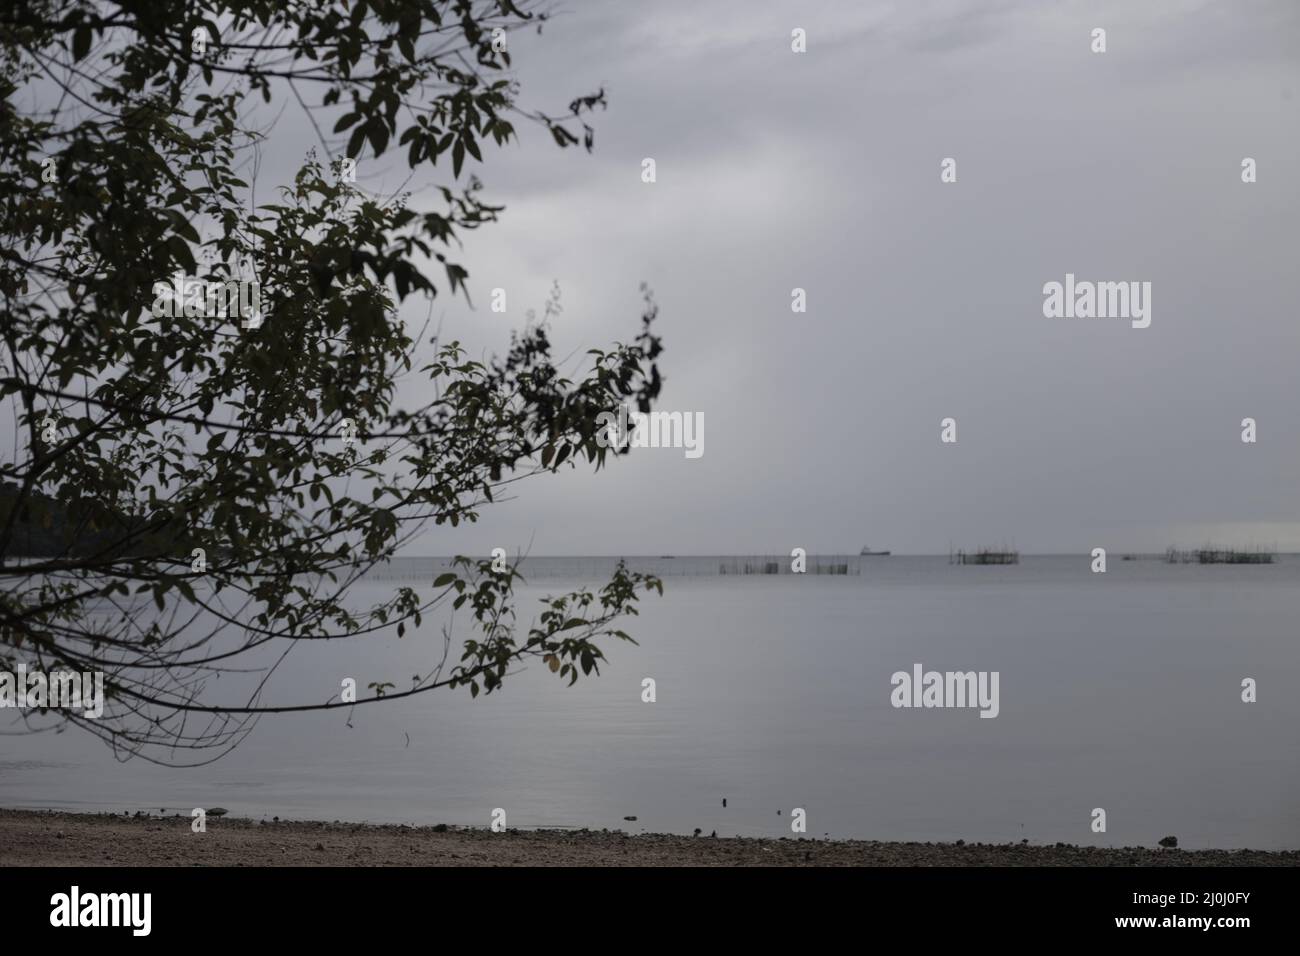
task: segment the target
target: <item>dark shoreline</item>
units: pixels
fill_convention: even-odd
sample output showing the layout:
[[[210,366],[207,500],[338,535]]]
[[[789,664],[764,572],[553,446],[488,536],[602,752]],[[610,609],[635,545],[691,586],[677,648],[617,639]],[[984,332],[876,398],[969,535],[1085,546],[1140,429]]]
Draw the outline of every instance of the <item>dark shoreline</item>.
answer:
[[[1069,845],[922,843],[786,838],[700,837],[601,830],[510,830],[495,834],[488,829],[315,822],[268,822],[208,817],[206,833],[192,833],[189,816],[141,816],[0,809],[0,866],[758,866],[1163,866],[1300,866],[1300,851],[1224,850],[1185,850],[1138,847],[1104,848]]]

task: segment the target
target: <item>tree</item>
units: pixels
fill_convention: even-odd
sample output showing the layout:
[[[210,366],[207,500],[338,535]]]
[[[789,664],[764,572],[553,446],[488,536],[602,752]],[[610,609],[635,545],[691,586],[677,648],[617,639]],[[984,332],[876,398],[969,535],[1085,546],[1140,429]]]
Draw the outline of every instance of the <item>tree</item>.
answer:
[[[355,706],[342,700],[265,701],[261,682],[245,700],[209,700],[213,675],[253,664],[268,674],[290,646],[418,629],[434,607],[465,608],[474,624],[455,661],[445,632],[443,663],[397,692],[380,680],[356,704],[457,687],[493,692],[513,665],[535,657],[569,683],[600,669],[602,638],[631,640],[616,624],[658,580],[620,567],[606,585],[549,599],[535,623],[518,626],[512,595],[519,569],[463,557],[426,587],[399,587],[383,604],[360,611],[344,606],[350,586],[427,524],[459,526],[519,479],[585,462],[599,470],[608,460],[596,416],[624,402],[647,411],[661,388],[650,296],[634,340],[590,353],[591,370],[569,379],[553,364],[545,322],[518,331],[502,358],[472,362],[459,344],[411,332],[397,309],[407,297],[463,293],[467,271],[449,257],[460,233],[498,218],[468,166],[516,136],[515,121],[540,124],[560,147],[594,144],[588,118],[605,94],[577,97],[560,116],[524,109],[510,71],[509,32],[544,24],[546,14],[511,0],[257,0],[141,0],[107,3],[14,0],[1,14],[0,294],[4,305],[0,397],[13,411],[15,458],[0,463],[0,663],[105,673],[108,703],[100,720],[53,712],[40,719],[73,721],[127,753],[167,762],[215,759],[237,743],[262,713]],[[279,101],[307,111],[327,159],[312,151],[275,201],[254,205],[250,175]],[[440,174],[437,212],[414,208],[408,196],[372,197],[353,181],[354,163],[399,149],[412,170]],[[432,398],[413,408],[398,400],[398,381],[418,375]]]

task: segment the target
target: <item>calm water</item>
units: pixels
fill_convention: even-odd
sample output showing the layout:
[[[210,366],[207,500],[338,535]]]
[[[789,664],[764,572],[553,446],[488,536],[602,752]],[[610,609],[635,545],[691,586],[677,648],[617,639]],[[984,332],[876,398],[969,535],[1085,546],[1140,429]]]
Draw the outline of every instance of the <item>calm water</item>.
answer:
[[[1122,560],[1112,553],[1107,575],[1090,574],[1088,557],[1026,557],[1012,567],[953,567],[942,557],[843,558],[848,576],[735,576],[716,573],[730,558],[630,559],[632,566],[665,575],[665,596],[648,598],[627,628],[641,644],[610,646],[604,675],[570,689],[538,665],[511,677],[501,692],[472,701],[467,692],[439,691],[407,701],[344,712],[267,717],[237,751],[213,766],[182,771],[116,761],[105,746],[80,733],[0,738],[0,806],[127,810],[223,806],[240,816],[487,825],[496,806],[518,827],[558,826],[788,836],[790,808],[806,808],[809,835],[894,839],[1145,844],[1175,833],[1183,846],[1300,848],[1300,559],[1290,555],[1264,566],[1198,566]],[[270,699],[298,703],[327,699],[345,676],[403,684],[436,661],[441,643],[429,622],[417,633],[296,650],[276,678]],[[1000,671],[1000,716],[981,720],[974,709],[896,709],[890,706],[890,676],[920,661],[926,669]],[[606,581],[613,559],[550,558],[527,561],[523,609],[542,595]],[[431,576],[440,561],[406,558],[360,585],[369,595]],[[1094,835],[1088,826],[1092,807],[1105,807],[1109,832]],[[1258,680],[1258,703],[1240,702],[1242,678]],[[641,702],[641,680],[657,682],[657,703]]]

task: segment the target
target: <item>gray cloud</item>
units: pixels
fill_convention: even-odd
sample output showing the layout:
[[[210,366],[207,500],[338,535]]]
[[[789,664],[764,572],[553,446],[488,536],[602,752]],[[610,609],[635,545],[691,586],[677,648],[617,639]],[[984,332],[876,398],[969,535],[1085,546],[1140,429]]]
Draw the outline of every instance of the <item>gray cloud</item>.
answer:
[[[593,158],[543,154],[533,141],[487,169],[488,184],[510,204],[503,225],[474,239],[470,263],[480,287],[508,285],[539,302],[553,276],[571,298],[555,337],[566,346],[629,333],[637,281],[649,279],[663,304],[667,408],[703,411],[709,426],[706,457],[688,462],[677,451],[645,450],[594,480],[584,474],[539,481],[476,526],[475,546],[533,541],[535,551],[612,553],[854,549],[864,542],[915,552],[1010,539],[1026,550],[1078,550],[1102,541],[1137,550],[1216,539],[1300,547],[1295,477],[1298,469],[1294,252],[1296,137],[1297,10],[1292,4],[980,4],[831,6],[811,14],[776,4],[746,4],[732,16],[692,4],[610,5],[564,18],[521,55],[521,74],[533,97],[603,85],[612,92]],[[1153,281],[1154,324],[1141,332],[1118,320],[1043,318],[1041,286],[1070,272],[1082,278]],[[960,422],[957,446],[939,445],[939,420],[949,414]],[[1238,165],[1247,154],[1260,162],[1260,183],[1242,185]],[[809,53],[789,53],[790,27],[809,30]],[[1241,444],[1239,421],[1259,420],[1260,444]],[[942,157],[958,159],[958,184],[939,184]],[[1091,27],[1108,29],[1109,53],[1089,52]],[[657,158],[659,182],[638,182],[641,157]],[[790,314],[790,289],[807,288],[809,313]],[[478,332],[500,335],[505,323],[478,315]]]

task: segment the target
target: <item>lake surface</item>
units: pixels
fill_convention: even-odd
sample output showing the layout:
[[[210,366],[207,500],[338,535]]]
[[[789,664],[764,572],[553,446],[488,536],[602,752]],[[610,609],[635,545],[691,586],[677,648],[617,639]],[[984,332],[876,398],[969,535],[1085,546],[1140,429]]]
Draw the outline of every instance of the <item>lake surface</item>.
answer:
[[[1026,556],[1014,567],[951,566],[945,557],[809,558],[849,566],[846,576],[718,574],[759,558],[628,558],[631,567],[664,575],[665,595],[648,597],[625,627],[640,643],[607,645],[604,673],[570,688],[538,664],[508,678],[502,690],[473,701],[467,691],[440,690],[410,700],[325,713],[265,717],[239,749],[212,766],[182,770],[116,760],[106,746],[81,732],[0,737],[0,806],[130,811],[223,806],[238,816],[489,825],[494,808],[504,808],[511,827],[582,827],[760,836],[789,836],[792,807],[807,811],[807,835],[902,840],[1018,841],[1147,846],[1172,833],[1184,847],[1300,848],[1300,558],[1283,554],[1274,565],[1174,565],[1111,555],[1107,574],[1091,574],[1089,556]],[[405,684],[441,656],[436,621],[413,633],[298,648],[276,675],[268,701],[309,704],[330,697],[344,676]],[[977,709],[891,707],[891,675],[918,663],[930,671],[999,671],[999,715],[982,720]],[[519,591],[521,624],[542,595],[607,581],[613,558],[531,558],[522,566],[529,585]],[[357,598],[375,600],[397,585],[429,581],[443,561],[402,558],[360,582]],[[1258,702],[1241,701],[1241,681],[1258,681]],[[1108,832],[1092,833],[1091,812],[1105,808]],[[642,679],[655,679],[657,702],[642,702]]]

